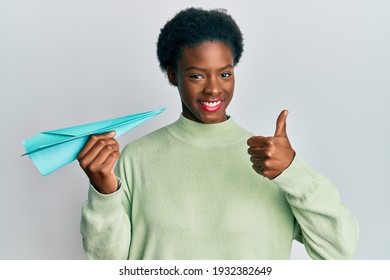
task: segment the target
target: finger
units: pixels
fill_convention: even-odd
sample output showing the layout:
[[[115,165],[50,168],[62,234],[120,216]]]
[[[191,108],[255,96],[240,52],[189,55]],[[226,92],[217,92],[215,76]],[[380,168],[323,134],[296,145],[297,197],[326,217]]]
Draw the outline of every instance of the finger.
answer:
[[[100,139],[95,142],[95,143],[83,157],[80,156],[79,161],[82,162],[82,161],[86,162],[94,160],[95,158],[105,146],[107,146],[114,145],[118,147],[115,149],[119,150],[119,145],[115,138],[110,138],[106,139]]]
[[[250,159],[251,162],[255,165],[259,167],[262,165],[263,158],[259,157],[251,156]]]
[[[97,173],[103,175],[107,175],[113,173],[114,169],[115,163],[120,156],[120,152],[116,150],[109,153],[105,153],[105,151],[103,151],[97,156],[96,160],[91,163],[88,167],[87,173],[88,172],[92,173],[90,174]]]
[[[118,152],[119,155],[119,151],[115,150],[111,151],[105,147],[89,165],[87,165],[85,170],[88,174],[92,174],[96,173],[101,174],[108,174],[112,171],[107,169],[108,168],[104,166],[104,163],[112,156],[117,157],[115,156]]]
[[[95,143],[95,144],[86,155],[85,157],[80,160],[80,164],[83,169],[89,168],[91,167],[88,166],[93,165],[91,168],[95,168],[105,162],[108,156],[113,152],[119,151],[119,146],[115,139],[100,139],[99,141]]]
[[[266,147],[252,147],[248,148],[247,153],[251,156],[257,157],[263,159],[271,157],[274,150],[273,148],[269,146],[264,146]],[[270,145],[272,145],[271,143]]]
[[[258,174],[263,175],[262,172],[263,174],[262,166],[260,166],[262,165],[258,166],[254,164],[253,163],[252,167]]]
[[[263,154],[263,149],[259,147],[250,147],[249,149],[248,147],[247,153],[251,156],[257,157],[261,157]]]
[[[116,161],[118,160],[120,156],[120,152],[119,151],[115,151],[110,154],[102,165],[102,172],[106,174],[113,172]]]
[[[283,110],[280,114],[277,119],[276,126],[275,134],[274,135],[275,137],[280,136],[287,136],[286,127],[286,121],[288,113],[288,110]]]
[[[266,147],[272,145],[272,137],[257,136],[253,136],[247,140],[247,142],[248,146],[253,147]]]
[[[247,141],[247,145],[251,147],[259,146],[259,144],[262,140],[263,136],[254,136],[250,137]]]
[[[256,172],[266,178],[271,179],[275,178],[274,173],[271,169],[266,166],[263,165],[257,166],[253,164],[252,167]]]
[[[96,143],[98,141],[102,139],[109,139],[114,137],[116,133],[115,131],[110,131],[112,132],[108,132],[101,134],[97,134],[91,135],[88,141],[87,142],[78,154],[77,157],[77,158],[79,161],[83,159],[85,156],[91,149]]]
[[[115,152],[119,152],[119,145],[115,144],[108,144],[106,145],[100,149],[94,160],[97,164],[103,164],[111,154]]]

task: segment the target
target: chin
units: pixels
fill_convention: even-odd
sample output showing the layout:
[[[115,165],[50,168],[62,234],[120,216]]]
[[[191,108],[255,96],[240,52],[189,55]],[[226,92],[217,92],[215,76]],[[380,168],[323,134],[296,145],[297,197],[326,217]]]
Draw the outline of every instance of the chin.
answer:
[[[216,116],[205,116],[201,118],[199,118],[199,121],[203,123],[208,124],[220,123],[226,121],[226,115],[220,115]]]
[[[193,112],[189,110],[186,110],[182,113],[185,118],[201,123],[208,124],[220,123],[226,121],[227,117],[225,110],[220,110],[217,112],[207,112],[197,111]]]

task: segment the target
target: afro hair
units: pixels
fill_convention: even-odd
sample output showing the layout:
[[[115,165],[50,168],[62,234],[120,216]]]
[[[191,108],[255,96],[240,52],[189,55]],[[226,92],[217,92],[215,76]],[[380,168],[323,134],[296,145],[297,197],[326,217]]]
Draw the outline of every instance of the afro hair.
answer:
[[[206,41],[221,41],[230,47],[232,51],[234,65],[237,65],[241,57],[243,50],[243,36],[238,26],[231,16],[223,9],[206,10],[199,8],[188,8],[177,13],[172,19],[167,22],[160,32],[157,43],[157,55],[161,70],[165,73],[168,66],[176,70],[176,63],[180,58],[184,47],[194,47]]]

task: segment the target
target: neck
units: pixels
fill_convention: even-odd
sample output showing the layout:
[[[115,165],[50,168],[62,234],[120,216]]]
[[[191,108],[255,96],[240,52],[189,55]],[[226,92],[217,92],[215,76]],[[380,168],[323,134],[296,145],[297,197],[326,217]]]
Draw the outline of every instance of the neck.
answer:
[[[182,115],[181,115],[178,121],[167,127],[170,134],[175,138],[180,141],[192,144],[192,145],[208,147],[217,147],[234,144],[242,140],[243,137],[248,137],[248,133],[236,124],[231,117],[227,117],[226,121],[218,123],[207,124],[194,121],[189,119]]]

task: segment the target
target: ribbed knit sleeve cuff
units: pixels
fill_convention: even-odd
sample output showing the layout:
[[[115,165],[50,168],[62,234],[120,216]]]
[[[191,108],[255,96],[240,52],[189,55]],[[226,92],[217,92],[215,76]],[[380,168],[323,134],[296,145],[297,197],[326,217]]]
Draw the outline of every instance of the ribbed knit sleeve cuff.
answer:
[[[297,198],[302,198],[309,193],[313,187],[312,182],[316,180],[318,173],[313,169],[301,158],[296,154],[293,161],[288,168],[283,171],[279,176],[272,180],[274,182],[284,191],[288,194]]]
[[[112,212],[118,210],[115,208],[120,208],[121,206],[121,196],[122,190],[121,186],[122,184],[119,178],[117,176],[118,184],[118,190],[110,194],[104,194],[100,193],[96,190],[92,184],[89,185],[88,198],[89,205],[91,209],[92,210],[99,211],[103,211],[107,213],[107,211]]]

